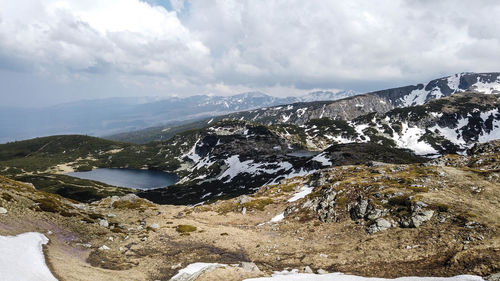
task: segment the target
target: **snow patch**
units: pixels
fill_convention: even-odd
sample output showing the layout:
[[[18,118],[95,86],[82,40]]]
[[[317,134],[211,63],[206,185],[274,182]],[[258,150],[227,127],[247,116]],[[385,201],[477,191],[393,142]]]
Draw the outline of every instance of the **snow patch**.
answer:
[[[426,100],[429,93],[429,92],[425,90],[426,85],[425,85],[421,88],[423,89],[418,89],[414,90],[407,95],[401,98],[402,105],[403,107],[407,107],[415,105],[420,105],[424,104]]]
[[[271,163],[256,163],[252,160],[248,160],[241,162],[238,155],[234,155],[225,160],[225,162],[228,168],[217,178],[220,180],[229,177],[225,182],[226,183],[230,182],[234,177],[241,173],[246,173],[250,174],[257,175],[264,173],[270,174],[274,174],[281,170],[288,170],[294,167],[289,162]],[[271,165],[276,166],[273,168],[265,168]]]
[[[425,134],[425,130],[417,127],[409,127],[407,122],[402,123],[402,128],[401,135],[394,134],[393,138],[399,148],[406,148],[410,149],[419,155],[437,154],[438,152],[429,144],[423,141],[418,140]]]
[[[208,270],[219,267],[226,267],[228,266],[224,264],[212,263],[206,263],[198,262],[200,263],[195,263],[191,264],[184,268],[178,271],[178,273],[170,279],[171,281],[180,280],[192,280],[197,279],[195,278]]]
[[[300,191],[294,194],[294,196],[289,199],[288,198],[288,202],[294,202],[298,200],[303,198],[312,192],[314,188],[312,187],[307,186],[303,186],[300,190]]]
[[[293,113],[289,114],[288,116],[284,114],[282,116],[283,122],[289,122],[287,121],[291,118],[292,114]]]
[[[19,280],[28,281],[57,281],[50,271],[45,262],[45,258],[43,252],[43,245],[48,243],[49,239],[44,234],[33,232],[28,232],[14,236],[0,236],[0,276],[2,281],[15,281]]]
[[[323,152],[323,153],[317,155],[310,160],[312,160],[320,163],[324,166],[331,166],[332,164],[332,162],[326,157],[326,153]]]
[[[284,213],[280,213],[282,214],[279,214],[274,217],[269,221],[272,223],[282,221],[284,218]]]
[[[263,277],[247,279],[243,281],[314,281],[387,281],[391,280],[396,281],[484,281],[481,277],[477,276],[469,275],[462,275],[451,277],[402,277],[394,279],[380,278],[371,278],[363,277],[352,275],[348,275],[341,273],[333,273],[318,275],[320,274],[314,274],[298,273],[295,271],[284,271],[282,272],[276,272],[270,277]]]

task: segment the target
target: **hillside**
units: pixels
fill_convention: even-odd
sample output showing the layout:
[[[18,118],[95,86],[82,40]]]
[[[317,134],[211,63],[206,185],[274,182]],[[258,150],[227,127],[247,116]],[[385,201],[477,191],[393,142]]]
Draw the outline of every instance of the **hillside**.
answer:
[[[397,108],[382,114],[371,113],[349,121],[326,119],[313,119],[300,126],[291,124],[267,126],[252,122],[225,119],[211,122],[207,127],[182,132],[167,140],[139,145],[115,142],[82,136],[58,136],[0,145],[0,169],[11,178],[30,182],[41,188],[48,186],[47,181],[53,182],[57,179],[65,188],[50,188],[51,192],[62,194],[75,194],[77,187],[68,187],[68,180],[62,175],[53,175],[64,166],[66,171],[97,168],[132,168],[161,170],[176,173],[180,179],[178,183],[166,189],[144,191],[137,194],[155,202],[165,204],[192,204],[253,193],[264,184],[277,183],[281,179],[311,174],[320,169],[333,166],[356,164],[372,161],[398,164],[426,161],[417,155],[434,157],[450,153],[463,153],[477,143],[483,143],[497,138],[500,131],[500,101],[497,94],[459,93],[448,97],[430,101],[424,105],[405,108]],[[87,194],[83,197],[70,195],[72,199],[81,200],[98,199],[103,197]],[[91,183],[81,184],[87,186]]]
[[[39,136],[63,134],[82,134],[100,136],[138,130],[161,125],[176,126],[213,116],[223,115],[233,112],[296,102],[300,101],[333,100],[357,94],[353,91],[342,91],[334,92],[325,91],[316,92],[297,97],[275,97],[259,92],[250,92],[227,96],[198,95],[187,97],[149,98],[111,98],[99,100],[86,100],[39,108],[22,108],[0,107],[0,143]]]
[[[51,240],[44,251],[51,271],[61,280],[167,280],[189,264],[202,262],[240,265],[233,267],[213,268],[200,274],[194,280],[242,280],[246,278],[269,275],[274,271],[297,269],[301,272],[342,272],[365,276],[387,277],[406,276],[451,276],[461,274],[473,274],[485,277],[500,270],[500,251],[498,205],[500,143],[498,141],[476,146],[465,156],[444,156],[426,164],[382,164],[352,165],[327,168],[309,175],[287,179],[278,184],[265,185],[252,196],[244,196],[195,207],[158,205],[132,195],[106,198],[89,204],[73,202],[62,197],[35,190],[31,186],[0,177],[0,206],[7,211],[0,215],[0,235],[13,235],[28,231],[43,233]],[[251,266],[241,262],[253,262],[256,267]]]
[[[335,101],[322,101],[321,97],[316,100],[301,99],[300,102],[262,108],[230,114],[218,117],[217,120],[224,119],[236,119],[268,125],[284,124],[303,125],[315,119],[327,118],[337,120],[353,120],[361,116],[375,112],[380,113],[385,113],[393,109],[421,105],[433,100],[464,92],[472,92],[486,94],[500,94],[500,73],[461,73],[420,84],[388,89],[364,94],[346,97]],[[109,137],[110,139],[140,143],[156,140],[164,140],[172,136],[169,130],[176,131],[183,127],[171,126],[161,126],[136,132],[126,133]],[[212,117],[185,126],[192,128],[200,128],[211,123]],[[320,91],[317,96],[323,96]]]

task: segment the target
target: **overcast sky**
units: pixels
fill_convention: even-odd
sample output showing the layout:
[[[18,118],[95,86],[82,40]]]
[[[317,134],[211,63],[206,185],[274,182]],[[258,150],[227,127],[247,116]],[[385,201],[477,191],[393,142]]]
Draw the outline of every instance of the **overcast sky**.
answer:
[[[354,89],[362,92],[416,83],[464,71],[487,72],[500,70],[500,1],[432,0],[413,1],[381,0],[374,1],[358,0],[335,1],[319,0],[233,0],[148,0],[0,0],[0,93],[3,105],[41,105],[83,99],[123,96],[157,96],[205,94],[227,95],[252,90],[259,90],[277,96],[297,95],[315,89]]]

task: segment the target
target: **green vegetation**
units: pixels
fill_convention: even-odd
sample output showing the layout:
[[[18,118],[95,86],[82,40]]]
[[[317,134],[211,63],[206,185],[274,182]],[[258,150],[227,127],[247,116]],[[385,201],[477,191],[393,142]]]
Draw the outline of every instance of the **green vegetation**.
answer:
[[[126,194],[136,192],[133,189],[117,187],[90,180],[76,178],[64,175],[50,174],[37,174],[35,175],[25,175],[15,176],[14,179],[19,181],[32,183],[38,190],[61,195],[61,196],[82,202],[89,202],[101,199],[110,196],[116,195],[121,196]]]
[[[176,231],[180,233],[186,233],[193,232],[197,230],[197,227],[190,225],[179,225],[176,227]]]

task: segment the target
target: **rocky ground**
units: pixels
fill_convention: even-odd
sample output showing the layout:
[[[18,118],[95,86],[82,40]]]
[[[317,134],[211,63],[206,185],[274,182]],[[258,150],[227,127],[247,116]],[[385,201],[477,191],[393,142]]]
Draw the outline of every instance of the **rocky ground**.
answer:
[[[110,197],[88,204],[71,201],[60,196],[35,190],[32,186],[0,177],[0,235],[13,235],[29,231],[43,232],[50,240],[45,252],[50,268],[59,280],[168,280],[182,268],[196,262],[212,262],[230,264],[256,263],[258,270],[247,264],[236,267],[219,268],[201,275],[198,280],[242,280],[250,277],[270,275],[273,271],[296,268],[301,271],[350,273],[358,275],[383,277],[414,276],[450,276],[460,274],[473,274],[486,276],[500,271],[500,175],[500,141],[474,147],[468,156],[446,156],[424,164],[387,164],[372,162],[361,165],[341,166],[322,170],[311,175],[286,180],[277,185],[263,187],[255,194],[193,207],[165,205],[158,205],[132,195]],[[271,222],[278,214],[283,214],[284,219]]]

